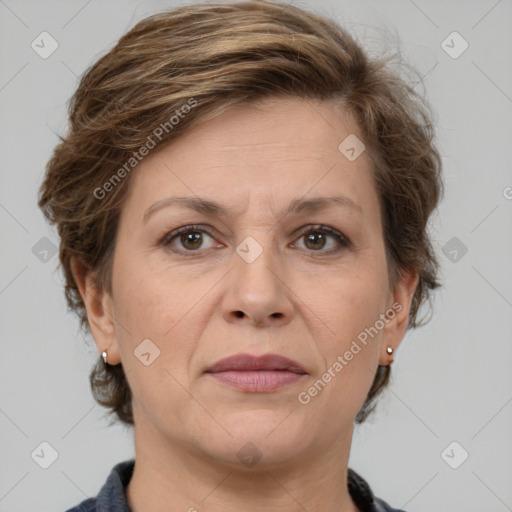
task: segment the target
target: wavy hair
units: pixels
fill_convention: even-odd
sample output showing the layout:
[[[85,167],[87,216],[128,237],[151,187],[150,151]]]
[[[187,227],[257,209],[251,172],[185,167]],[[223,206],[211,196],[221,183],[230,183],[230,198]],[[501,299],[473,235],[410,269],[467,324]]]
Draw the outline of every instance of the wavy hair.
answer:
[[[291,97],[336,102],[355,115],[372,161],[372,169],[380,201],[390,282],[395,284],[402,270],[411,270],[419,274],[419,283],[412,300],[408,328],[424,325],[417,317],[419,308],[438,286],[438,263],[428,235],[428,221],[442,194],[441,159],[434,142],[433,116],[428,103],[389,65],[388,58],[371,58],[348,32],[332,20],[297,7],[264,0],[255,0],[228,4],[198,3],[156,14],[142,20],[120,38],[116,45],[86,71],[69,103],[69,130],[55,148],[47,166],[39,197],[39,205],[47,219],[57,226],[60,239],[60,263],[65,277],[65,293],[69,308],[78,315],[82,328],[89,329],[86,310],[71,269],[72,257],[96,274],[98,284],[111,293],[111,269],[119,216],[130,180],[129,171],[99,201],[98,192],[149,139],[157,126],[164,126],[156,151],[202,123],[237,105],[246,105],[267,97]],[[89,375],[94,398],[125,424],[133,425],[132,396],[122,365],[104,365],[100,357]],[[375,406],[375,399],[389,381],[390,366],[379,366],[366,399],[355,420],[361,424]],[[198,103],[171,128],[168,122],[192,99]]]

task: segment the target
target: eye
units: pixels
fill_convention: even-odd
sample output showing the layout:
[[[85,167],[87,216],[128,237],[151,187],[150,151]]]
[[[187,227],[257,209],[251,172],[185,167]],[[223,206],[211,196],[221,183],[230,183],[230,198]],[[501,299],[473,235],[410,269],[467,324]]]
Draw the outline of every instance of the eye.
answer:
[[[351,244],[349,239],[336,230],[327,226],[320,225],[311,227],[300,235],[299,240],[304,239],[306,248],[315,252],[324,252],[328,253],[332,252],[336,252],[344,248],[349,248]],[[328,245],[328,239],[334,240],[330,245],[330,250],[324,250]]]
[[[203,246],[204,240],[204,235],[213,240],[212,236],[206,229],[193,225],[192,225],[179,228],[168,234],[162,239],[161,244],[165,246],[170,246],[176,249],[188,252],[197,252],[198,249],[208,249],[214,246],[206,247]],[[181,248],[176,246],[176,244],[181,244]]]
[[[211,243],[209,247],[204,247],[205,235],[213,242],[214,240],[213,236],[208,230],[203,227],[195,225],[188,225],[177,229],[167,234],[161,239],[160,244],[165,247],[169,247],[178,252],[199,252],[200,249],[210,249],[215,246]],[[345,248],[349,248],[352,245],[349,239],[336,230],[327,226],[320,225],[310,227],[300,235],[299,240],[305,239],[305,248],[310,251],[326,253],[337,252]],[[330,248],[328,243],[329,239],[331,239]],[[178,243],[181,247],[177,247]],[[323,250],[327,247],[328,250]]]

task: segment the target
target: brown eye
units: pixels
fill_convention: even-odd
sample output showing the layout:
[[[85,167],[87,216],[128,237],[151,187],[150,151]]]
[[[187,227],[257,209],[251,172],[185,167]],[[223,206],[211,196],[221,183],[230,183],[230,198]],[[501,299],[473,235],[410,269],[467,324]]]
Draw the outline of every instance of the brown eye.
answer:
[[[202,234],[198,232],[188,232],[180,235],[180,241],[185,248],[193,250],[201,247],[202,241]]]
[[[205,229],[194,226],[185,226],[174,231],[165,236],[161,242],[163,246],[170,247],[173,251],[175,248],[177,252],[197,252],[201,249],[208,249],[213,247],[213,238]],[[204,247],[205,243],[205,236],[211,240],[210,247]]]
[[[303,232],[299,240],[304,240],[304,245],[306,249],[315,252],[326,252],[324,253],[335,252],[342,249],[350,247],[350,242],[347,238],[337,231],[327,226],[320,226],[316,227],[310,228],[305,232]],[[328,240],[332,240],[330,244]]]
[[[326,238],[325,234],[317,232],[311,232],[303,236],[306,241],[305,245],[310,249],[314,249],[315,250],[324,248],[326,242]]]

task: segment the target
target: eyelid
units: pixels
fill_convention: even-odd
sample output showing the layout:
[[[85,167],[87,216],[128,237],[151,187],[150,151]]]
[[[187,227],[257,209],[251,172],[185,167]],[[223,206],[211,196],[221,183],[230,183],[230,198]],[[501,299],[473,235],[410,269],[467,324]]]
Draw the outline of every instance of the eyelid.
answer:
[[[305,235],[311,232],[320,232],[336,239],[339,244],[344,248],[347,249],[352,247],[352,243],[350,239],[345,235],[341,232],[336,229],[326,225],[320,224],[315,224],[304,227],[306,228],[299,230],[297,240],[301,238]],[[310,251],[311,253],[326,254],[339,251],[340,247],[325,251],[321,250],[317,251]]]
[[[321,224],[313,224],[302,227],[294,232],[295,242],[310,232],[320,232],[336,239],[340,246],[326,251],[322,250],[315,251],[311,250],[307,252],[322,254],[327,254],[336,253],[344,249],[352,248],[352,244],[351,240],[341,232],[329,226]],[[159,245],[168,246],[173,239],[184,233],[191,232],[198,232],[205,233],[213,239],[215,239],[215,235],[212,228],[208,226],[195,224],[188,224],[180,227],[168,232],[160,238]],[[194,251],[178,250],[173,252],[181,253],[196,254],[200,253],[201,249]]]
[[[204,232],[214,239],[214,235],[212,229],[208,227],[203,225],[190,224],[182,226],[164,234],[164,236],[160,238],[159,244],[164,245],[168,245],[171,241],[173,239],[183,233],[190,232]],[[187,251],[190,252],[195,252],[193,251]]]

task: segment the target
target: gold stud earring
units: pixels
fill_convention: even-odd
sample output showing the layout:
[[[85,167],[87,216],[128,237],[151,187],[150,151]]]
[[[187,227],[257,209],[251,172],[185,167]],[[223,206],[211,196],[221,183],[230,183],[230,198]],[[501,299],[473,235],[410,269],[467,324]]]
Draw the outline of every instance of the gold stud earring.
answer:
[[[392,346],[388,346],[386,350],[387,354],[389,354],[391,356],[389,361],[389,365],[391,365],[393,361],[393,355],[392,355],[394,351],[394,347]]]

